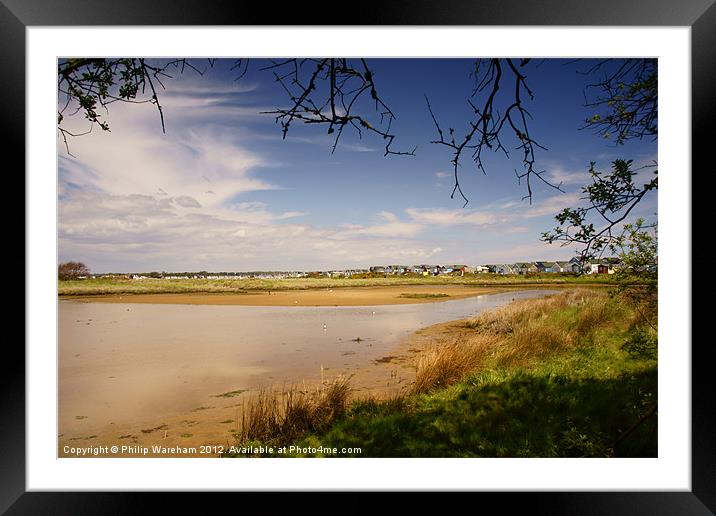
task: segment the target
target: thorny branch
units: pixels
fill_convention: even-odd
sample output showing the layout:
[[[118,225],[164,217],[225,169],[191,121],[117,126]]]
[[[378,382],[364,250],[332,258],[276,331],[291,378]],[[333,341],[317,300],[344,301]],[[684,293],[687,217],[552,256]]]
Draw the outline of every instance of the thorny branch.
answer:
[[[234,64],[232,65],[231,70],[237,72],[237,77],[234,79],[237,81],[241,79],[245,76],[248,71],[248,67],[249,65],[250,59],[246,58],[239,58],[241,59],[236,59]],[[210,61],[212,66],[217,59],[211,59]]]
[[[459,169],[464,153],[469,152],[479,171],[486,173],[482,155],[485,149],[502,152],[509,157],[509,153],[502,140],[502,136],[512,134],[516,140],[515,150],[521,151],[523,171],[515,171],[519,183],[525,181],[528,193],[522,198],[532,200],[532,180],[536,178],[551,187],[561,191],[561,184],[555,185],[544,177],[545,170],[535,170],[535,149],[548,150],[531,137],[528,122],[532,117],[523,104],[525,95],[534,100],[534,95],[526,81],[526,76],[522,71],[529,63],[531,59],[521,59],[517,65],[514,59],[477,59],[472,74],[475,84],[471,97],[467,101],[473,113],[469,128],[461,138],[456,137],[454,128],[449,128],[447,138],[437,119],[427,96],[425,97],[428,109],[438,134],[439,138],[430,143],[442,145],[452,149],[453,156],[451,160],[454,176],[454,185],[451,198],[458,192],[465,202],[463,206],[469,203],[460,186]],[[503,95],[499,94],[505,88],[510,88],[512,92],[507,101],[502,101]],[[500,113],[499,108],[500,104],[505,104],[504,112]]]
[[[321,59],[294,59],[276,61],[261,70],[271,70],[275,81],[283,88],[290,100],[289,107],[277,109],[263,113],[273,114],[277,123],[280,123],[284,140],[293,122],[309,124],[322,124],[327,126],[327,133],[334,135],[331,153],[336,149],[345,128],[352,127],[361,139],[364,131],[373,133],[385,139],[384,155],[415,155],[416,148],[410,151],[396,151],[391,148],[396,135],[391,132],[391,126],[396,117],[392,111],[383,101],[378,93],[373,74],[364,59],[327,58]],[[378,123],[372,123],[365,114],[357,113],[363,99],[371,101],[379,118]]]

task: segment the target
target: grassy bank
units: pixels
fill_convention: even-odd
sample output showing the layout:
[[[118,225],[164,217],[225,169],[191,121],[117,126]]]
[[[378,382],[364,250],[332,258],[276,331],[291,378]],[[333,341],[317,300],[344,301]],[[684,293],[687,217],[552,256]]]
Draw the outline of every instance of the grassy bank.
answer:
[[[610,297],[608,292],[583,289],[573,289],[547,299],[521,301],[462,323],[453,337],[425,348],[417,360],[415,380],[402,394],[387,400],[349,400],[343,379],[315,393],[298,393],[303,410],[290,410],[296,399],[285,405],[286,396],[275,396],[270,425],[260,423],[268,418],[260,411],[248,411],[238,441],[242,446],[261,444],[280,446],[360,448],[364,457],[650,457],[657,455],[657,383],[656,332],[644,315],[643,306],[638,311],[626,297]]]
[[[241,279],[221,280],[199,279],[157,279],[151,278],[139,280],[120,278],[104,278],[58,281],[58,295],[63,296],[89,296],[119,294],[200,293],[247,293],[259,291],[299,290],[328,288],[427,285],[501,286],[578,285],[608,285],[613,283],[612,276],[604,274],[600,275],[580,276],[569,274],[541,274],[519,275],[470,274],[463,276],[432,276],[426,277],[415,275],[366,277],[362,278],[301,278],[279,279]]]

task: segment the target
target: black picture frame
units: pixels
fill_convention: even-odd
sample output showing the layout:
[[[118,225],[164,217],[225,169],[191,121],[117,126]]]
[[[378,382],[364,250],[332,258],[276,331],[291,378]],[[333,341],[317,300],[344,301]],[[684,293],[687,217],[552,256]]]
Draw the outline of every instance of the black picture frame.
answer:
[[[24,169],[25,126],[25,77],[25,31],[28,26],[149,25],[462,25],[675,26],[691,26],[692,58],[692,144],[693,170],[709,170],[714,166],[707,161],[709,126],[716,112],[716,11],[714,0],[642,0],[626,2],[619,0],[544,0],[539,2],[514,0],[390,1],[354,4],[342,15],[336,2],[315,1],[299,9],[279,8],[277,4],[213,0],[179,0],[103,2],[84,0],[0,0],[0,89],[4,156],[19,159],[13,170]],[[708,347],[710,339],[695,342],[692,348],[692,490],[688,492],[659,492],[527,493],[515,494],[481,493],[477,504],[491,499],[499,503],[502,510],[524,505],[535,514],[713,514],[716,509],[716,453],[714,446],[714,404],[710,397]],[[25,383],[25,354],[16,339],[5,338],[5,358],[0,361],[0,514],[120,514],[138,512],[155,495],[135,493],[50,493],[26,492]],[[342,503],[342,512],[363,512],[373,509],[376,494],[352,493]],[[295,494],[281,500],[272,496],[272,512],[297,511],[302,495]],[[162,499],[165,512],[185,506],[185,493]],[[224,504],[228,495],[211,494],[211,504]],[[242,505],[266,494],[242,494]],[[685,264],[687,279],[691,285],[691,264]],[[413,496],[413,501],[424,506],[423,496]],[[691,345],[685,342],[668,345]]]

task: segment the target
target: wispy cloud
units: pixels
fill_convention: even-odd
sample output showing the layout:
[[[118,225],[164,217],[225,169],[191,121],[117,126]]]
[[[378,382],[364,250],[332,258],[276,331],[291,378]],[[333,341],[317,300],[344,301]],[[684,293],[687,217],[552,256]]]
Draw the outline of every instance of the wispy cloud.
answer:
[[[531,206],[526,206],[515,212],[515,216],[528,219],[551,215],[555,215],[565,208],[578,206],[582,202],[581,198],[582,194],[578,192],[570,193],[559,193],[540,201]]]
[[[413,221],[424,224],[443,226],[470,225],[479,226],[491,226],[507,220],[505,216],[498,213],[471,210],[455,209],[451,210],[447,209],[428,209],[408,208],[405,211]]]
[[[339,143],[340,149],[355,152],[374,152],[377,150],[374,148],[363,144],[357,143]]]
[[[570,170],[558,165],[547,168],[547,178],[552,184],[565,186],[568,185],[585,185],[590,181],[590,177],[586,167],[584,170]]]

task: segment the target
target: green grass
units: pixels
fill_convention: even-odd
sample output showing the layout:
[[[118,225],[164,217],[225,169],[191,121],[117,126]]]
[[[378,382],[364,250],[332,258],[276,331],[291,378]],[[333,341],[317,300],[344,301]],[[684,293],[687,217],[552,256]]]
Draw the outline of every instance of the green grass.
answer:
[[[524,372],[496,373],[472,377],[443,392],[425,395],[393,404],[375,403],[355,404],[349,416],[336,423],[325,435],[307,437],[299,444],[363,448],[362,456],[381,457],[557,457],[656,456],[656,419],[650,420],[613,452],[609,450],[620,434],[636,422],[651,400],[651,393],[656,391],[656,369],[651,369],[612,379],[578,378],[562,375],[547,375]]]
[[[195,412],[203,410],[208,410],[214,408],[216,408],[212,406],[199,406],[201,407],[197,407],[191,410],[191,412]]]
[[[403,298],[413,299],[434,298],[440,298],[451,297],[447,294],[443,293],[403,293],[398,297]]]
[[[224,398],[234,397],[246,392],[246,389],[240,389],[232,391],[231,391],[216,395],[212,396],[215,397],[226,397]]]
[[[433,355],[426,354],[411,391],[387,401],[357,400],[324,431],[305,434],[293,444],[301,446],[360,447],[362,457],[653,457],[657,454],[657,414],[637,425],[638,421],[654,407],[657,399],[656,335],[648,333],[639,317],[627,303],[605,293],[582,290],[566,292],[550,299],[523,301],[479,317],[468,324],[468,335],[453,352],[452,347]],[[468,373],[451,367],[450,355],[465,361],[465,349],[471,350],[475,365]],[[460,373],[458,381],[439,383],[434,378],[454,378],[456,371]],[[620,441],[620,436],[631,430],[631,434]]]
[[[384,276],[375,275],[365,278],[296,278],[271,280],[267,279],[246,279],[224,280],[196,279],[151,279],[135,280],[123,278],[99,278],[93,279],[58,281],[58,295],[63,296],[86,296],[118,294],[199,293],[220,293],[249,294],[266,291],[319,289],[324,288],[428,285],[504,286],[575,285],[607,285],[613,283],[613,277],[609,275],[578,276],[566,273],[558,274],[501,275],[493,274],[468,274],[462,277],[458,275],[433,276],[425,277],[416,275]]]

